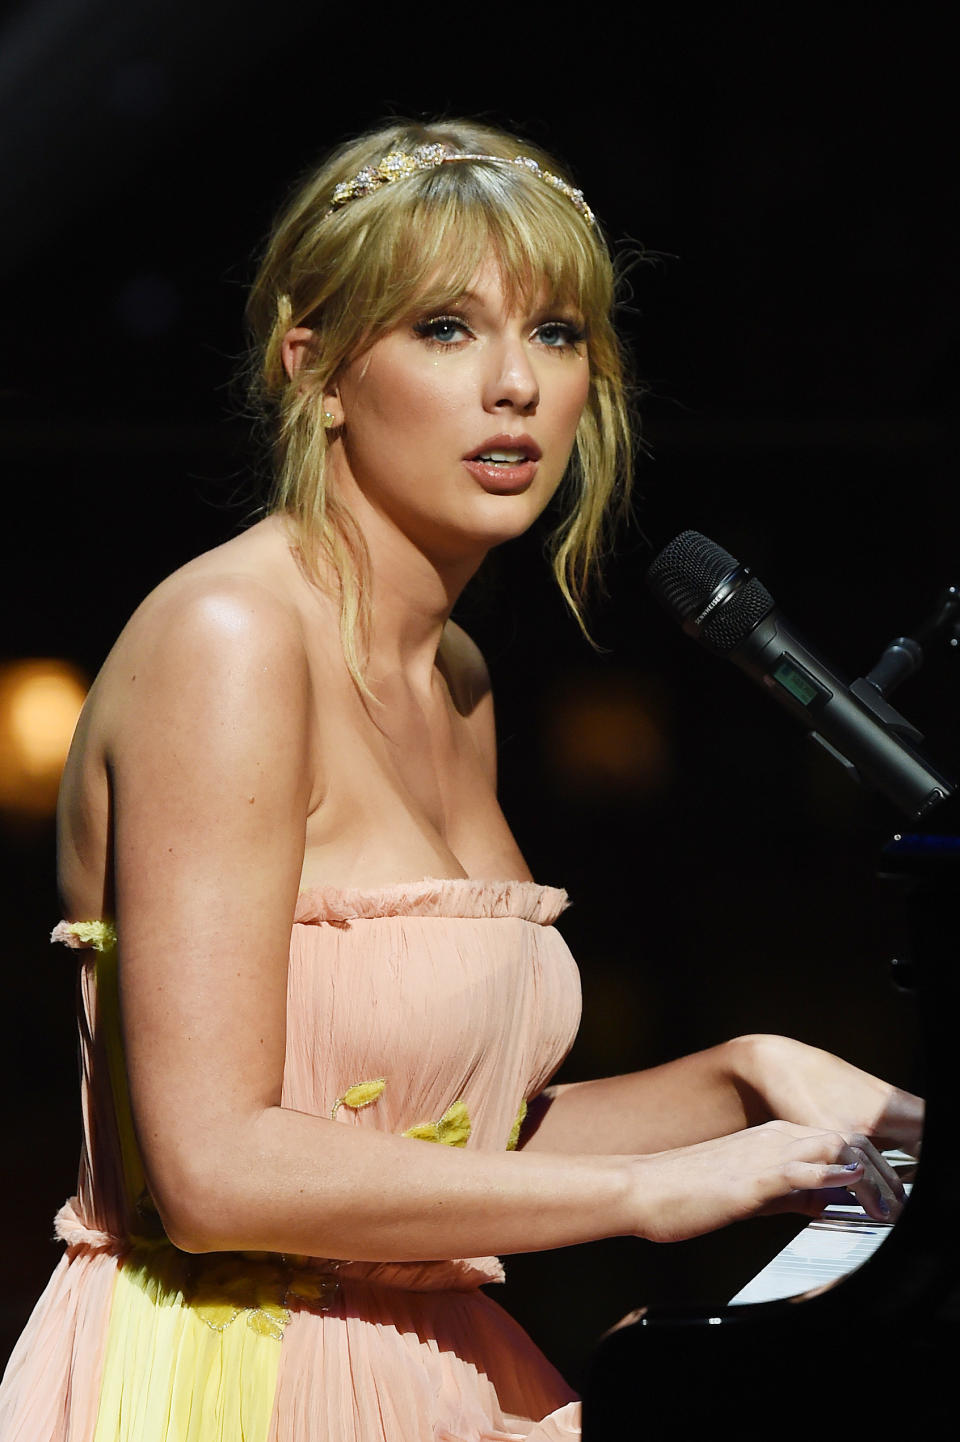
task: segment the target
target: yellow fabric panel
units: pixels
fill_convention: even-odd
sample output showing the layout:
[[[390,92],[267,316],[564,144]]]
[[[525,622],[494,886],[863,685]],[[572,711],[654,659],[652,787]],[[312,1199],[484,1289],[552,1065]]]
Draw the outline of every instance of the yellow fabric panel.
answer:
[[[240,1258],[193,1258],[166,1244],[135,1249],[118,1270],[107,1338],[97,1424],[93,1442],[267,1442],[276,1386],[283,1326],[289,1315],[283,1305],[285,1284],[278,1268],[257,1265]]]

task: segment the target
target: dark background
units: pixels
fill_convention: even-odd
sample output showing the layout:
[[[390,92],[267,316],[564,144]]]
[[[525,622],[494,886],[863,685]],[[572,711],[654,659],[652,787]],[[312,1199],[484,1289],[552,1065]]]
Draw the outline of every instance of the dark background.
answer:
[[[950,193],[955,151],[947,41],[924,6],[718,6],[706,19],[684,6],[634,5],[635,41],[613,9],[477,11],[458,19],[446,6],[392,19],[356,8],[155,0],[133,6],[75,2],[14,7],[0,24],[0,139],[6,218],[1,230],[4,657],[66,656],[92,678],[128,613],[163,574],[244,524],[256,494],[247,427],[231,384],[243,346],[241,311],[251,258],[290,182],[332,144],[391,115],[476,114],[538,140],[569,163],[616,246],[649,248],[622,319],[645,389],[636,514],[607,570],[608,598],[593,609],[594,653],[552,592],[537,535],[506,549],[462,612],[489,657],[499,700],[503,802],[536,875],[572,893],[563,929],[583,968],[586,1020],[561,1079],[631,1070],[748,1030],[785,1031],[912,1087],[923,1086],[909,1002],[890,987],[885,964],[899,942],[898,918],[873,878],[878,848],[897,818],[854,786],[736,671],[690,644],[643,592],[642,574],[655,549],[691,525],[753,565],[790,618],[848,673],[863,674],[891,637],[917,625],[945,583],[960,581],[955,470],[956,290]],[[3,1349],[11,1344],[56,1258],[49,1219],[74,1185],[78,1134],[71,957],[45,942],[58,915],[51,825],[0,822],[7,1001]],[[576,1383],[599,1332],[644,1300],[727,1297],[785,1241],[793,1222],[761,1221],[671,1249],[627,1240],[510,1261],[506,1302]],[[944,648],[896,698],[947,769],[958,769],[958,660]]]

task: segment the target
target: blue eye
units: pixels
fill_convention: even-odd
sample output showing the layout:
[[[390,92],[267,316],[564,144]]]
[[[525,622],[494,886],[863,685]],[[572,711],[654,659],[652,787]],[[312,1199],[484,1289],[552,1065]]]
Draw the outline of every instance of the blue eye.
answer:
[[[558,349],[571,348],[584,341],[586,337],[585,330],[570,321],[547,321],[537,328],[536,335],[541,342],[549,348]]]
[[[415,333],[425,339],[446,346],[458,343],[467,332],[466,326],[460,319],[450,316],[441,316],[417,322],[414,327]]]

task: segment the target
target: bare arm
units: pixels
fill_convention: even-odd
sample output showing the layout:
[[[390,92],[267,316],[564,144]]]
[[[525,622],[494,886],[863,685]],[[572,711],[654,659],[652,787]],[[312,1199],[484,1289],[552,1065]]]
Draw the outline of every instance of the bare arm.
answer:
[[[671,1238],[721,1226],[799,1188],[870,1183],[871,1167],[836,1134],[800,1128],[759,1128],[716,1143],[643,1157],[548,1153],[487,1154],[347,1128],[281,1107],[289,930],[299,882],[312,776],[310,683],[297,623],[269,593],[240,581],[177,598],[145,628],[135,673],[119,679],[109,763],[115,811],[115,862],[122,1021],[134,1119],[151,1190],[170,1238],[186,1250],[261,1250],[374,1260],[436,1258],[548,1248],[621,1233]]]
[[[143,639],[135,679],[124,680],[110,762],[115,812],[115,863],[122,1019],[134,1115],[150,1186],[170,1236],[187,1249],[263,1249],[371,1259],[430,1258],[554,1246],[633,1228],[622,1166],[601,1160],[456,1153],[418,1141],[365,1133],[281,1108],[289,934],[302,863],[305,824],[311,788],[311,690],[297,625],[268,593],[241,584],[176,602]]]
[[[623,1152],[649,1152],[701,1142],[776,1119],[869,1137],[879,1144],[900,1146],[915,1153],[919,1147],[923,1116],[922,1101],[826,1052],[785,1037],[759,1034],[742,1036],[709,1049],[637,1073],[549,1088],[531,1107],[522,1142],[524,1150]]]
[[[773,1119],[754,1089],[744,1081],[741,1069],[742,1058],[736,1042],[727,1043],[640,1072],[550,1087],[532,1104],[522,1133],[522,1149],[606,1153],[645,1153],[694,1144]]]

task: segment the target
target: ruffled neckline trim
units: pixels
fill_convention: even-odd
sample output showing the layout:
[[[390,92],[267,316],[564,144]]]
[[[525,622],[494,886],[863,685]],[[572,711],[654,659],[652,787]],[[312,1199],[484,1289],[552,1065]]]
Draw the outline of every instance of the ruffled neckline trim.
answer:
[[[293,923],[345,925],[354,920],[407,916],[469,919],[511,917],[550,926],[570,904],[565,890],[524,881],[494,881],[465,878],[429,878],[374,888],[343,888],[320,886],[299,893]],[[75,949],[108,950],[117,940],[112,921],[60,922],[51,933],[51,940]]]
[[[460,918],[464,919],[513,917],[544,925],[551,925],[569,905],[567,893],[562,889],[524,881],[497,881],[466,878],[425,878],[420,880],[373,888],[343,888],[321,886],[303,891],[298,898],[294,921],[303,924],[330,923],[341,924],[356,920],[403,916]]]

